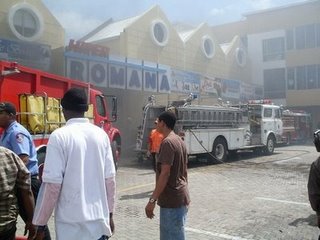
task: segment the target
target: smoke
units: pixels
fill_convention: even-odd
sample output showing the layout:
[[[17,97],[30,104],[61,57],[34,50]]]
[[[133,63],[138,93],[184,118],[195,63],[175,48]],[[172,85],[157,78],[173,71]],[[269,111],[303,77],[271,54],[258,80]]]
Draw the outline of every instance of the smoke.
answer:
[[[248,0],[247,3],[250,8],[254,10],[258,10],[267,9],[273,7],[274,3],[273,2],[275,1],[271,0]]]
[[[211,8],[210,15],[215,16],[220,16],[225,14],[225,10],[220,8],[213,8],[212,10]]]
[[[67,41],[71,38],[78,39],[94,29],[102,23],[111,18],[115,21],[142,14],[157,3],[171,22],[182,22],[186,24],[191,24],[195,25],[206,21],[210,25],[214,25],[241,20],[243,14],[253,11],[271,8],[277,6],[306,1],[307,0],[239,0],[241,1],[227,0],[220,1],[216,0],[201,0],[201,4],[195,4],[194,0],[140,0],[136,1],[128,0],[97,0],[89,2],[86,0],[54,0],[42,0],[43,2],[58,20],[66,30],[67,36]]]
[[[66,32],[66,41],[69,41],[69,39],[74,39],[76,40],[82,37],[86,34],[94,29],[102,23],[101,19],[82,17],[84,16],[79,13],[75,12],[58,12],[55,17],[60,20],[59,21],[62,25]]]

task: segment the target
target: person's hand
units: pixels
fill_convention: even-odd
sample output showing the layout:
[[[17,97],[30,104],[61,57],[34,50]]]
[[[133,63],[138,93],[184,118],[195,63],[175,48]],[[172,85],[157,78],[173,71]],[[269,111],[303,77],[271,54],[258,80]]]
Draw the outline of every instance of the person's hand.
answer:
[[[110,226],[112,234],[114,234],[115,228],[114,221],[113,220],[113,216],[110,216],[109,222],[110,220]]]
[[[37,231],[37,227],[34,225],[33,225],[31,221],[27,221],[25,226],[24,237],[28,232],[28,238],[26,239],[31,240],[32,240],[36,237]]]
[[[155,215],[154,214],[155,202],[153,203],[148,202],[148,203],[145,208],[145,212],[147,217],[148,218],[152,219]]]
[[[38,231],[36,235],[36,238],[33,240],[43,240],[45,237],[45,232],[43,231]]]
[[[149,151],[147,151],[146,155],[148,159],[151,155],[151,152]]]

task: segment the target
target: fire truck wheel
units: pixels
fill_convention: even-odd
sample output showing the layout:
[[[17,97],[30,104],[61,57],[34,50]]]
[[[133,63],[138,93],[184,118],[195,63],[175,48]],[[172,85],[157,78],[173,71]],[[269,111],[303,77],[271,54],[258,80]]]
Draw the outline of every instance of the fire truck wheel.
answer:
[[[119,156],[120,152],[119,154],[119,149],[117,141],[112,141],[111,145],[112,153],[114,161],[115,168],[117,171],[118,167],[118,160]]]
[[[217,138],[214,142],[213,146],[213,150],[212,153],[214,157],[215,157],[218,162],[224,162],[227,156],[227,146],[226,141],[222,138]]]
[[[274,137],[272,136],[268,136],[267,143],[265,149],[265,151],[266,155],[270,155],[274,152],[275,142]]]

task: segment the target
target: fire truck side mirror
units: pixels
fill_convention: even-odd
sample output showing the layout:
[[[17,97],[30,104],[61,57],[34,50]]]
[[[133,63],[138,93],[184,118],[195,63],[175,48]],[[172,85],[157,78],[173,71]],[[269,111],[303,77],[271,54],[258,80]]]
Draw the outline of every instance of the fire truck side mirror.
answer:
[[[116,97],[112,97],[111,104],[112,108],[111,111],[112,121],[116,121],[117,119],[117,99]]]
[[[316,130],[318,131],[314,132],[314,141],[313,141],[316,148],[317,152],[320,152],[320,130]]]
[[[103,95],[105,99],[107,106],[107,107],[109,114],[108,113],[109,118],[108,121],[113,122],[117,121],[117,97],[113,95]]]

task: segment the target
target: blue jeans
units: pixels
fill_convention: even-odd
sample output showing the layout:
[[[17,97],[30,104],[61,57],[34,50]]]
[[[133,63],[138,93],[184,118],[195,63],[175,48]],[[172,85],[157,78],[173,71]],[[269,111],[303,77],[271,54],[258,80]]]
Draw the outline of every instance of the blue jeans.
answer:
[[[187,212],[188,210],[186,206],[182,206],[184,207],[176,208],[160,208],[160,240],[184,240],[185,238],[185,227]]]

